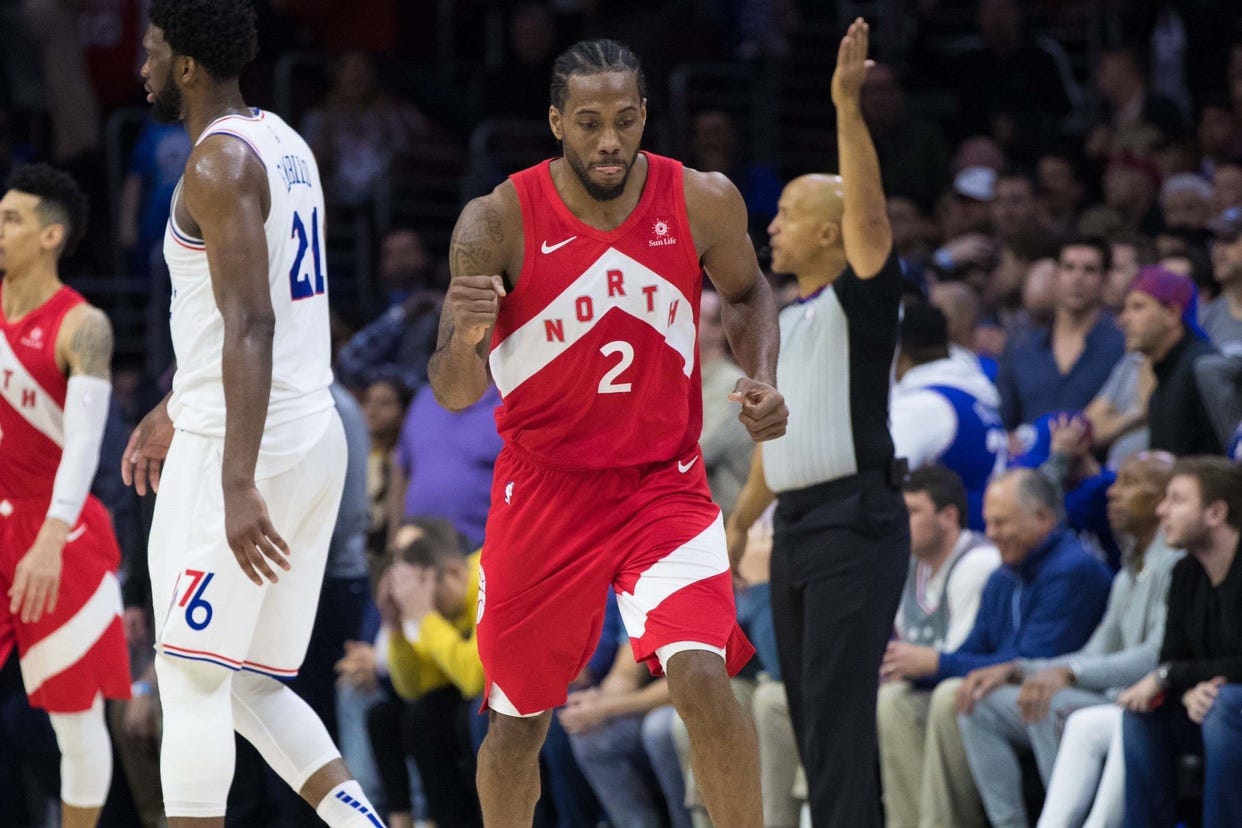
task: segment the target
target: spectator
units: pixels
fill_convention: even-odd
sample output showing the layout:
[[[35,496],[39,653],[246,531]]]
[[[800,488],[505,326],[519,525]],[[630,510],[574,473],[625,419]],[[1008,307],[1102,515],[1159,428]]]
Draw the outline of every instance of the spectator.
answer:
[[[1075,159],[1069,153],[1051,152],[1040,156],[1036,166],[1036,180],[1042,212],[1051,229],[1061,235],[1066,235],[1076,227],[1079,214],[1086,190],[1080,169]]]
[[[713,499],[724,514],[729,514],[748,474],[754,444],[743,424],[739,421],[737,407],[728,399],[737,381],[745,374],[732,360],[721,320],[721,301],[715,291],[703,290],[700,302],[699,354],[703,393],[703,426],[700,444]]]
[[[370,438],[370,449],[367,466],[367,494],[370,505],[370,516],[367,534],[367,548],[370,560],[375,561],[383,555],[393,526],[400,522],[402,515],[389,512],[389,490],[397,444],[409,399],[404,387],[389,380],[378,380],[368,385],[363,396],[363,409]]]
[[[1035,41],[1026,30],[1020,4],[1014,0],[978,0],[975,21],[982,39],[981,46],[964,54],[956,67],[961,112],[960,123],[971,132],[991,134],[1005,149],[1033,154],[1036,147],[1043,145],[1057,133],[1059,122],[1071,111],[1071,90],[1067,87],[1068,76],[1062,73],[1057,60],[1044,43]]]
[[[907,110],[905,94],[894,67],[877,63],[867,75],[862,87],[860,101],[865,119],[875,143],[886,192],[907,194],[921,205],[930,206],[943,188],[948,161],[948,146],[939,128],[934,123],[911,116]]]
[[[1081,410],[1096,395],[1124,350],[1124,338],[1112,319],[1103,312],[1101,304],[1102,282],[1110,263],[1109,249],[1101,239],[1077,237],[1061,244],[1057,262],[1054,317],[1048,326],[1034,330],[1028,336],[1010,341],[1001,360],[998,382],[1001,399],[1001,414],[1005,425],[1009,430],[1055,410]]]
[[[765,228],[775,215],[782,185],[778,173],[772,165],[743,158],[743,149],[739,141],[739,129],[733,117],[725,110],[708,109],[697,112],[691,124],[690,153],[687,165],[702,171],[723,172],[738,188],[747,206],[749,234],[756,244],[765,239]]]
[[[399,745],[399,755],[412,755],[424,784],[430,817],[439,825],[468,827],[482,825],[473,785],[473,753],[469,721],[477,705],[472,700],[483,692],[484,678],[474,633],[480,579],[479,552],[465,556],[455,538],[438,533],[423,535],[398,551],[393,562],[380,577],[377,597],[387,633],[387,657],[396,694],[406,703],[398,706],[384,705],[372,709],[367,720],[375,752],[392,754],[394,745]],[[393,824],[399,824],[402,809],[409,810],[407,782],[403,762],[381,768],[391,807],[398,815]]]
[[[1092,449],[1097,452],[1107,452],[1107,466],[1116,468],[1125,456],[1148,446],[1149,437],[1146,426],[1147,404],[1156,381],[1150,362],[1140,354],[1127,351],[1116,364],[1100,391],[1082,412],[1089,425]]]
[[[329,204],[354,207],[369,203],[384,184],[387,176],[417,142],[430,134],[433,126],[417,108],[385,93],[378,83],[373,59],[364,51],[347,51],[337,59],[331,87],[322,103],[307,113],[301,129],[318,160]]]
[[[421,238],[413,229],[399,228],[386,235],[381,246],[379,277],[387,296],[388,306],[381,316],[352,337],[337,355],[336,370],[342,384],[354,391],[360,391],[377,379],[386,379],[400,384],[406,393],[413,394],[427,382],[427,363],[435,347],[441,296],[432,283],[430,263]]]
[[[667,820],[673,828],[690,828],[691,822],[684,805],[685,787],[671,732],[675,714],[665,677],[653,680],[645,667],[632,659],[627,647],[620,648],[612,668],[598,687],[572,692],[556,716],[568,734],[579,766],[595,792],[610,823],[618,828],[664,825]]]
[[[896,455],[906,457],[912,470],[940,462],[962,478],[967,496],[966,525],[975,530],[983,530],[982,500],[990,475],[1006,466],[1006,437],[998,412],[999,394],[977,365],[950,356],[946,318],[936,307],[913,300],[904,306],[896,368],[897,381],[890,404],[890,424]]]
[[[1061,724],[1065,717],[1079,708],[1108,704],[1123,690],[1154,668],[1164,632],[1165,605],[1172,569],[1182,555],[1168,548],[1159,534],[1155,508],[1168,481],[1175,458],[1165,453],[1143,453],[1125,462],[1108,494],[1108,515],[1114,532],[1129,539],[1122,570],[1114,579],[1103,619],[1085,645],[1079,651],[1048,659],[1020,659],[1011,663],[1009,683],[997,688],[977,702],[972,713],[959,717],[964,747],[990,821],[996,826],[1025,826],[1027,822],[1019,757],[1033,751],[1041,779],[1048,785],[1057,758]],[[1074,786],[1098,777],[1099,757],[1094,768],[1085,768],[1086,756],[1066,756],[1062,764],[1065,785]],[[1064,809],[1069,805],[1060,800],[1053,806]],[[1101,740],[1107,746],[1111,732]],[[1114,725],[1121,719],[1117,710]]]
[[[1200,111],[1198,126],[1196,133],[1200,158],[1199,170],[1208,180],[1212,179],[1218,166],[1235,156],[1242,148],[1242,130],[1235,121],[1226,99],[1222,97],[1206,100]]]
[[[983,307],[978,294],[969,286],[961,282],[950,281],[935,283],[929,290],[929,302],[944,314],[947,324],[950,356],[980,369],[989,380],[994,383],[998,367],[994,357],[980,352],[977,345],[979,329],[982,323]]]
[[[1143,268],[1128,294],[1121,318],[1128,348],[1151,361],[1156,380],[1147,408],[1150,448],[1178,454],[1219,454],[1223,449],[1214,430],[1194,377],[1194,363],[1202,355],[1214,352],[1211,343],[1196,334],[1193,316],[1195,291],[1190,279],[1156,266]]]
[[[449,519],[471,548],[478,548],[482,543],[491,497],[493,467],[502,444],[494,423],[494,412],[500,401],[496,386],[490,385],[478,402],[458,412],[449,411],[439,404],[430,385],[426,385],[415,396],[407,411],[398,442],[392,480],[389,485],[389,515],[405,518],[442,517]]]
[[[559,49],[555,18],[546,4],[538,2],[520,2],[508,13],[507,50],[503,61],[487,70],[481,80],[483,117],[529,119],[532,114],[546,109],[548,102],[548,81]]]
[[[1105,122],[1096,127],[1087,141],[1088,152],[1100,159],[1122,151],[1145,153],[1164,140],[1176,139],[1185,132],[1181,111],[1174,102],[1156,93],[1149,92],[1143,70],[1134,51],[1124,48],[1115,48],[1102,55],[1095,72],[1095,85],[1106,107],[1107,115]]]
[[[997,179],[995,187],[995,199],[991,205],[992,224],[1000,240],[1008,240],[1019,234],[1028,232],[1042,223],[1035,194],[1034,183],[1026,173],[1013,171],[1008,171],[1001,174]]]
[[[1209,227],[1215,238],[1212,248],[1213,275],[1222,288],[1221,296],[1204,306],[1200,319],[1202,326],[1215,346],[1224,354],[1242,354],[1242,207],[1235,207],[1223,212]]]
[[[1199,176],[1191,173],[1179,173],[1168,178],[1161,187],[1159,200],[1165,227],[1172,229],[1201,230],[1207,222],[1213,188]]]
[[[895,757],[911,757],[916,763],[904,777],[917,793],[918,807],[888,825],[984,826],[985,820],[958,730],[957,713],[969,713],[978,699],[1006,681],[1012,659],[1056,656],[1080,648],[1102,615],[1110,580],[1106,569],[1085,552],[1076,537],[1062,529],[1063,511],[1058,490],[1045,477],[1027,469],[1003,474],[989,486],[984,502],[989,537],[997,546],[1003,566],[992,573],[984,587],[978,614],[967,639],[953,651],[904,644],[890,645],[881,673],[888,679],[920,680],[936,689],[915,695],[899,691],[882,691],[878,714],[882,765]]]
[[[1115,314],[1119,313],[1124,303],[1125,295],[1138,272],[1140,265],[1150,263],[1153,252],[1149,241],[1144,237],[1136,234],[1112,238],[1110,245],[1110,264],[1102,295],[1103,307],[1110,313]]]
[[[1242,160],[1236,157],[1218,165],[1213,178],[1213,188],[1212,215],[1218,215],[1231,207],[1242,207]]]
[[[1018,435],[1025,451],[1014,458],[1014,466],[1037,469],[1064,492],[1066,528],[1075,534],[1086,549],[1115,572],[1120,565],[1121,552],[1106,518],[1107,491],[1117,477],[1112,470],[1101,466],[1092,453],[1089,422],[1081,415],[1061,412],[1040,417],[1030,430],[1034,434],[1033,443],[1027,443],[1028,427],[1019,428]]]
[[[1242,743],[1237,734],[1242,731],[1242,556],[1238,552],[1242,515],[1242,468],[1222,458],[1193,457],[1179,460],[1158,511],[1168,544],[1186,548],[1188,555],[1175,567],[1169,592],[1166,630],[1160,652],[1160,666],[1122,694],[1117,701],[1124,707],[1123,728],[1127,825],[1139,826],[1172,826],[1176,823],[1175,760],[1181,752],[1204,755],[1203,825],[1208,828],[1242,825]]]

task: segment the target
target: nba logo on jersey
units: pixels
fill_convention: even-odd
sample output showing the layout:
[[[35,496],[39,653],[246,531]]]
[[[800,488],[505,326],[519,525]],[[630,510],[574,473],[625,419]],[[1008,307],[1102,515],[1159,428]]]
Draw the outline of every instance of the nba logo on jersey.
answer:
[[[505,501],[506,504],[511,504],[511,501],[514,488],[514,481],[509,481],[506,486],[504,491]]]

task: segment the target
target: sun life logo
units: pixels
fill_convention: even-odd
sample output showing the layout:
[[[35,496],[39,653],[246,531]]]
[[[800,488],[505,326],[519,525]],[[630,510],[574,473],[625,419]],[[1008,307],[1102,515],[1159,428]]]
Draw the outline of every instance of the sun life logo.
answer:
[[[34,327],[27,336],[21,339],[21,345],[32,348],[43,348],[43,339],[44,333],[42,327]]]
[[[662,237],[667,236],[669,228],[667,222],[661,220],[657,220],[653,227],[654,232],[657,237]]]

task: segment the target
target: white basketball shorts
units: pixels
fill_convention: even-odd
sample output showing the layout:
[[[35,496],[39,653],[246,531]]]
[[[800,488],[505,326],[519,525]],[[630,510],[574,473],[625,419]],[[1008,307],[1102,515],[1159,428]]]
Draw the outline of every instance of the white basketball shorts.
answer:
[[[221,479],[223,440],[179,430],[174,437],[161,477],[149,543],[149,560],[156,628],[156,649],[167,655],[210,662],[234,670],[246,669],[284,679],[296,675],[306,652],[314,620],[330,541],[342,493],[346,464],[346,445],[342,425],[334,408],[287,424],[265,434],[255,483],[265,502],[272,524],[289,546],[290,572],[271,565],[280,580],[257,587],[242,571],[226,541]]]

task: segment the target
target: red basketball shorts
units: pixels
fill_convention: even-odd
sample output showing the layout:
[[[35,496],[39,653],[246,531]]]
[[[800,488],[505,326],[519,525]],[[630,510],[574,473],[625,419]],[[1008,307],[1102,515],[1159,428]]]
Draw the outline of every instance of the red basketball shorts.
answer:
[[[120,589],[116,575],[120,554],[109,516],[103,506],[92,497],[87,499],[77,524],[70,532],[62,554],[62,569],[56,609],[32,624],[23,623],[19,613],[11,615],[9,593],[17,565],[34,543],[46,515],[48,499],[0,499],[0,663],[7,659],[15,642],[18,647],[24,684],[32,705],[58,714],[87,711],[98,694],[111,699],[129,699],[131,680],[127,647],[121,617],[122,609]]]
[[[547,467],[512,446],[506,446],[497,459],[481,566],[477,635],[489,695],[496,690],[523,716],[564,704],[568,686],[587,663],[599,639],[609,585],[615,590],[635,658],[661,674],[657,651],[671,644],[697,643],[723,652],[731,675],[743,667],[755,651],[738,626],[720,511],[711,499],[699,453],[666,464],[599,470],[566,470]]]

